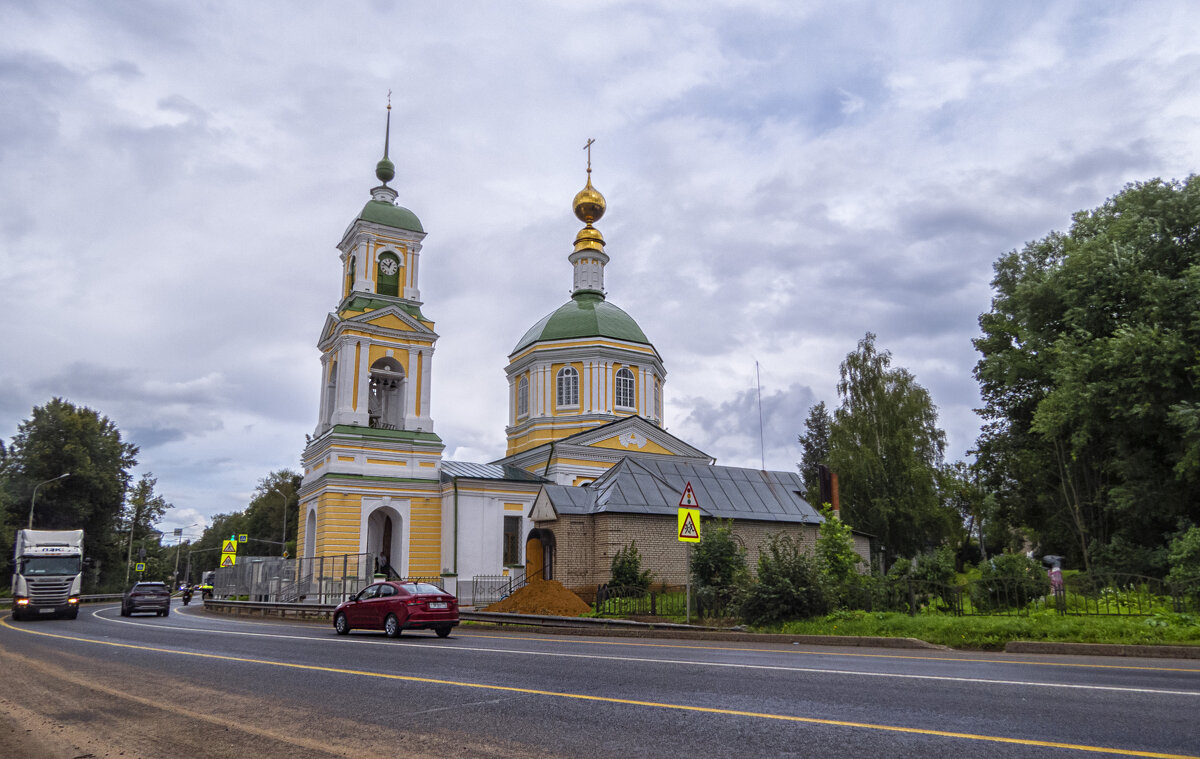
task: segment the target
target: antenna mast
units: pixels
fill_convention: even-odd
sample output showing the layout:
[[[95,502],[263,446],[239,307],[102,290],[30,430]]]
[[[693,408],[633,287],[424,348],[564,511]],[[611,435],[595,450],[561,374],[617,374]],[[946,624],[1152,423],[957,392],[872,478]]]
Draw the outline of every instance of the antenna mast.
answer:
[[[760,428],[760,457],[762,471],[765,471],[765,448],[763,426],[763,422],[761,398],[761,384],[759,372],[759,363],[755,359],[757,393],[758,403],[759,424]]]

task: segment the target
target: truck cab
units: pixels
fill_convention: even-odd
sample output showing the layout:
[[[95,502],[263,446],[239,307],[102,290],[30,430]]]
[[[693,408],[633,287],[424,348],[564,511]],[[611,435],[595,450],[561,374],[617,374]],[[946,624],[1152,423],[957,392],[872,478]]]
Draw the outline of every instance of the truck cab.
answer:
[[[18,530],[15,543],[12,585],[13,605],[12,618],[16,620],[55,616],[73,619],[77,617],[82,578],[83,531]]]

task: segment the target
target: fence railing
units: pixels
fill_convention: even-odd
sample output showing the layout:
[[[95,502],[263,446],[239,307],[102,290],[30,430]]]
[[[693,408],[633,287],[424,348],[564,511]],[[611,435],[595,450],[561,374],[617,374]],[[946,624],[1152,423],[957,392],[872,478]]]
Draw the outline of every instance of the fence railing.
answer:
[[[349,597],[374,581],[377,568],[375,558],[369,553],[285,559],[280,557],[239,557],[235,566],[216,570],[213,585],[213,596],[223,599],[241,599],[260,602],[337,604]],[[442,577],[405,578],[405,580],[424,582],[444,587]]]

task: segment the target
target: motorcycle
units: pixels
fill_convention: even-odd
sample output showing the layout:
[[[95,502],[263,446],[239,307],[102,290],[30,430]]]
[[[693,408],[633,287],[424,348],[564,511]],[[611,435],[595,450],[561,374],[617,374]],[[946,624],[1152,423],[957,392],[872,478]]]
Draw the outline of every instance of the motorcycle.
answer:
[[[186,588],[182,593],[182,601],[183,605],[187,606],[189,604],[193,594],[192,588]]]

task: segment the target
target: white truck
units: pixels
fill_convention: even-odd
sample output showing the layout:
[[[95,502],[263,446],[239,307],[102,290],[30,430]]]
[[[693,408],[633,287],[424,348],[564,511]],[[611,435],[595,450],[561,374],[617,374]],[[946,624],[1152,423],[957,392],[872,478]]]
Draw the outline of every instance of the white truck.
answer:
[[[50,531],[21,529],[16,533],[12,582],[13,620],[19,620],[40,617],[62,616],[71,619],[77,618],[82,581],[83,530]]]

